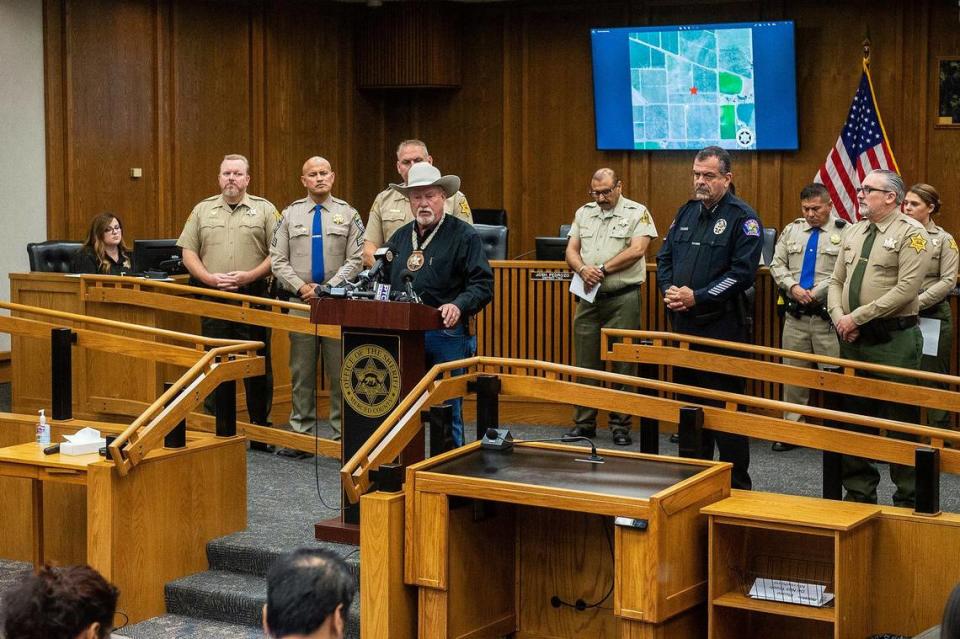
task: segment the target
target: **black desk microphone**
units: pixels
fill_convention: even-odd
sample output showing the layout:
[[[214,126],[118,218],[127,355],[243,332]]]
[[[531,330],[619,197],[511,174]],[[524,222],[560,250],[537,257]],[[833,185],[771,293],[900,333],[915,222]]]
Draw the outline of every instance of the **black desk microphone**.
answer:
[[[514,443],[542,443],[551,442],[570,443],[578,441],[583,441],[589,443],[591,447],[591,454],[589,458],[576,458],[574,461],[598,464],[605,462],[604,458],[598,455],[595,444],[591,439],[581,436],[570,436],[566,435],[560,438],[539,439],[531,440],[514,440],[508,429],[488,428],[481,442],[481,447],[485,449],[502,451],[511,449]]]

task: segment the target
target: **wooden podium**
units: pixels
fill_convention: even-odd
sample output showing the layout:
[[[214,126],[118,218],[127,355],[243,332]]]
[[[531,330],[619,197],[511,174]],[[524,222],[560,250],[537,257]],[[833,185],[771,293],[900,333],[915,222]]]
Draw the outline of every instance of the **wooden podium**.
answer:
[[[329,324],[342,326],[342,362],[340,379],[330,382],[340,384],[342,397],[341,414],[341,464],[349,460],[397,405],[425,375],[424,331],[443,328],[439,310],[422,304],[355,299],[322,298],[311,300],[311,321],[316,324]],[[342,509],[340,517],[315,524],[316,539],[343,543],[359,544],[360,504],[351,504]],[[407,465],[424,459],[424,438],[422,432],[404,450],[403,459]],[[343,504],[350,503],[344,496]]]

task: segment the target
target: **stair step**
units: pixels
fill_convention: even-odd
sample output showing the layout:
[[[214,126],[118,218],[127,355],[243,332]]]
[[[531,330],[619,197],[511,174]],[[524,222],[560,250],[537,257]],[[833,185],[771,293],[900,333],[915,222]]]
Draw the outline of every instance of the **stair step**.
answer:
[[[248,533],[236,533],[212,541],[207,544],[207,553],[209,568],[215,570],[235,572],[261,576],[265,575],[270,566],[280,555],[290,551],[291,547],[287,544],[279,543],[264,545],[264,539],[252,539]],[[301,543],[296,547],[325,548],[344,558],[359,578],[359,550],[354,546],[308,540]]]
[[[165,586],[166,609],[168,613],[190,617],[260,627],[262,607],[266,599],[266,585],[262,576],[216,570],[211,570],[185,577],[169,583]]]
[[[123,637],[132,639],[263,639],[263,628],[189,617],[173,614],[165,614],[122,629],[113,633],[113,637]]]

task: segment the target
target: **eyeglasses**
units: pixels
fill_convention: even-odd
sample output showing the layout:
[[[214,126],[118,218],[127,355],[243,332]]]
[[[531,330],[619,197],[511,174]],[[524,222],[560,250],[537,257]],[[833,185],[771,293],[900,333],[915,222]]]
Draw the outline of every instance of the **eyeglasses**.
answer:
[[[594,190],[588,191],[588,195],[596,199],[602,198],[609,198],[609,196],[613,194],[614,191],[620,187],[619,183],[611,188],[603,190]]]
[[[865,195],[869,195],[874,192],[889,193],[894,193],[894,191],[876,188],[868,186],[861,186],[856,189],[857,193],[862,193]]]

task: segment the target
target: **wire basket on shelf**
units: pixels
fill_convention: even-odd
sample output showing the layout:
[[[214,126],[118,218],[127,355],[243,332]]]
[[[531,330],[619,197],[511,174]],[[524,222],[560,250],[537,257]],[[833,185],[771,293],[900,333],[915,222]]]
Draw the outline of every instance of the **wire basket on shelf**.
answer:
[[[833,591],[834,569],[832,564],[803,559],[763,555],[757,555],[751,562],[749,568],[736,570],[742,594],[751,598],[782,603],[789,603],[820,607],[832,605],[834,595]]]

